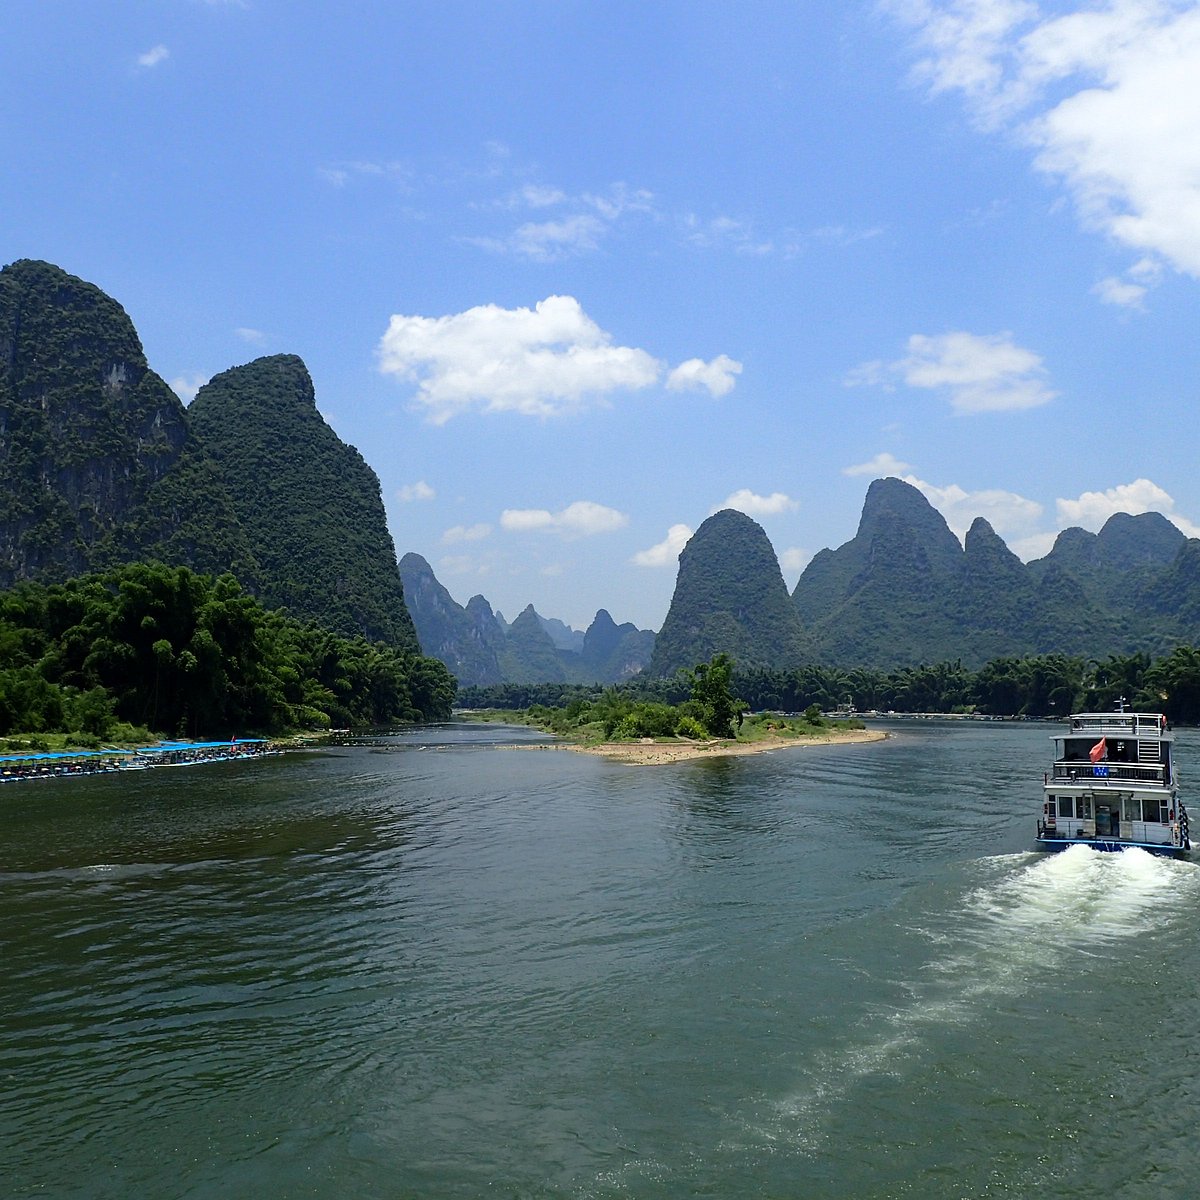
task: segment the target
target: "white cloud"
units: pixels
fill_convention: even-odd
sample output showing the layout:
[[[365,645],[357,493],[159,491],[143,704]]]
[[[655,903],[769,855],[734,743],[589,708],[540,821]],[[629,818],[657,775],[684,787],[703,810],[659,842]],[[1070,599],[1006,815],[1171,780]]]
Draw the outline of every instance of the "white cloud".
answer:
[[[581,537],[614,532],[628,524],[628,516],[612,508],[590,501],[576,501],[556,513],[543,509],[503,510],[500,520],[501,528],[509,532],[543,532],[554,533],[567,537]]]
[[[442,424],[455,415],[476,408],[489,412],[513,412],[536,416],[554,416],[622,390],[641,390],[658,383],[664,364],[642,349],[612,345],[610,336],[591,320],[572,296],[550,296],[531,309],[486,305],[443,317],[393,315],[378,348],[380,371],[418,383],[415,401],[434,424]]]
[[[532,208],[542,208],[555,206],[566,201],[567,197],[563,191],[555,187],[532,184],[526,184],[514,196],[510,197],[509,207],[517,207],[526,206]]]
[[[1110,276],[1099,281],[1091,290],[1105,303],[1125,307],[1140,307],[1148,289],[1143,285],[1124,281],[1116,277]]]
[[[239,327],[234,330],[235,335],[241,340],[250,344],[259,344],[263,343],[265,339],[265,335],[262,331],[248,327]]]
[[[1159,512],[1189,537],[1200,537],[1200,526],[1175,511],[1175,501],[1165,490],[1148,479],[1140,478],[1130,483],[1121,485],[1102,491],[1085,492],[1075,499],[1057,499],[1056,504],[1060,527],[1079,526],[1094,532],[1098,530],[1108,518],[1117,513],[1136,515],[1148,512]]]
[[[733,389],[736,381],[735,377],[741,373],[743,364],[722,353],[707,363],[698,358],[689,359],[670,371],[666,381],[667,388],[674,390],[708,390],[713,397],[723,396]]]
[[[703,249],[728,250],[744,256],[759,257],[774,255],[788,259],[795,258],[817,243],[845,247],[880,236],[884,231],[881,226],[854,228],[839,224],[831,224],[807,230],[781,229],[770,235],[761,234],[751,221],[722,215],[705,219],[692,212],[685,212],[676,218],[677,226],[683,239],[692,246]]]
[[[899,477],[911,469],[910,464],[897,459],[888,452],[881,452],[868,461],[843,468],[841,473],[849,477],[863,476],[871,476],[872,478]]]
[[[422,479],[416,483],[404,485],[397,490],[396,498],[402,502],[430,501],[436,497],[436,491]]]
[[[799,507],[799,502],[780,492],[773,493],[769,496],[758,495],[747,489],[740,489],[729,496],[714,512],[723,509],[735,509],[749,516],[765,515],[775,515],[789,511],[793,511]]]
[[[1008,548],[1023,561],[1028,562],[1043,557],[1050,552],[1057,537],[1057,532],[1052,531],[1030,535],[1024,538],[1007,541]]]
[[[170,54],[168,47],[162,44],[157,44],[149,50],[138,56],[137,61],[138,66],[145,69],[151,69],[157,66],[169,58]]]
[[[670,527],[663,541],[645,550],[637,552],[630,560],[634,565],[654,568],[672,566],[676,563],[679,554],[692,536],[693,532],[687,524],[675,524]]]
[[[317,175],[326,182],[337,188],[343,188],[355,180],[381,180],[397,186],[405,193],[413,190],[413,169],[405,163],[393,160],[381,161],[359,159],[330,163],[317,168]]]
[[[976,517],[984,517],[998,534],[1006,540],[1012,535],[1025,536],[1032,535],[1043,514],[1043,505],[1014,493],[996,489],[986,489],[970,492],[955,484],[940,487],[910,475],[902,477],[904,481],[917,488],[942,515],[951,529],[961,538],[966,532]]]
[[[168,384],[185,405],[190,404],[201,387],[208,382],[209,377],[194,373],[174,377]]]
[[[1044,515],[1044,505],[1014,493],[993,489],[968,491],[956,484],[938,486],[908,474],[903,480],[917,488],[942,515],[953,532],[961,538],[977,516],[985,518],[1015,554],[1024,561],[1042,557],[1050,551],[1058,532],[1070,526],[1078,526],[1095,532],[1115,513],[1139,514],[1152,511],[1162,514],[1189,537],[1200,537],[1200,526],[1175,511],[1175,500],[1161,487],[1144,478],[1103,491],[1087,492],[1075,499],[1056,499],[1055,529],[1040,528]]]
[[[559,208],[559,214],[549,219],[522,223],[514,230],[501,236],[480,236],[463,238],[466,242],[497,253],[511,254],[536,261],[551,262],[597,250],[605,238],[628,216],[654,213],[654,195],[643,189],[632,189],[621,183],[615,183],[604,193],[585,193],[573,196],[556,187],[537,184],[525,184],[498,202],[498,207],[507,211],[529,209],[541,212]]]
[[[453,544],[483,540],[491,534],[492,526],[486,523],[479,523],[469,526],[458,525],[448,529],[442,534],[441,541],[445,544]]]
[[[780,565],[783,570],[801,572],[813,556],[808,550],[792,547],[784,550],[779,557]]]
[[[476,575],[481,576],[489,573],[489,569],[486,565],[477,563],[469,555],[451,555],[443,557],[438,560],[438,572],[441,576],[464,575]]]
[[[603,221],[591,214],[581,213],[558,220],[526,223],[520,226],[507,241],[499,244],[501,248],[510,249],[522,256],[539,261],[553,261],[572,254],[578,254],[596,250],[607,227]]]
[[[847,386],[888,384],[897,378],[909,387],[934,390],[946,396],[955,411],[962,414],[1026,409],[1047,403],[1057,395],[1046,383],[1041,357],[1015,344],[1010,333],[979,335],[960,331],[939,335],[913,334],[908,340],[908,356],[890,363],[866,362],[848,373],[844,381]]]
[[[915,30],[923,55],[916,74],[934,92],[960,91],[983,128],[1008,130],[1033,151],[1035,167],[1062,183],[1085,227],[1100,231],[1122,244],[1200,279],[1200,5],[1182,0],[1103,0],[1072,12],[1052,15],[1024,0],[890,0],[891,11]]]

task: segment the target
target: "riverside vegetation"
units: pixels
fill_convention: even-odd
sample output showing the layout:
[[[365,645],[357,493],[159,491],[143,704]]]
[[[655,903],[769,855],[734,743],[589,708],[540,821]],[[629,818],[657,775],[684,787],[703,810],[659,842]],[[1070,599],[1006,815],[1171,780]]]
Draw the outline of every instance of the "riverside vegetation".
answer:
[[[733,740],[748,743],[829,734],[833,731],[864,728],[858,720],[826,721],[817,705],[810,706],[801,717],[788,719],[774,713],[747,715],[747,702],[736,697],[732,685],[734,662],[728,655],[716,654],[711,661],[679,672],[674,684],[689,695],[677,703],[638,697],[633,686],[607,688],[593,696],[576,695],[560,706],[534,703],[518,710],[493,709],[481,714],[487,719],[514,720],[566,737],[584,747],[631,741],[685,739],[690,741]]]
[[[735,672],[729,682],[748,710],[800,713],[814,707],[819,711],[852,706],[862,711],[1040,718],[1063,717],[1072,711],[1112,709],[1121,697],[1134,707],[1164,712],[1173,723],[1200,724],[1200,647],[1180,646],[1157,660],[1144,653],[1090,660],[1064,654],[995,658],[973,672],[958,661],[884,671],[865,669],[843,670],[814,664],[790,670],[746,669]],[[605,689],[563,685],[507,685],[460,689],[456,703],[461,707],[567,711],[577,715],[592,712],[617,715],[618,722],[633,712],[639,724],[650,725],[657,708],[680,704],[688,695],[686,673],[667,680],[639,679]]]
[[[133,564],[59,584],[21,583],[0,596],[0,735],[68,733],[74,745],[92,745],[125,733],[137,737],[148,729],[198,737],[442,719],[449,715],[456,685],[443,664],[364,637],[346,637],[264,606],[244,591],[233,575],[205,576],[184,567]],[[12,749],[39,748],[23,741]]]

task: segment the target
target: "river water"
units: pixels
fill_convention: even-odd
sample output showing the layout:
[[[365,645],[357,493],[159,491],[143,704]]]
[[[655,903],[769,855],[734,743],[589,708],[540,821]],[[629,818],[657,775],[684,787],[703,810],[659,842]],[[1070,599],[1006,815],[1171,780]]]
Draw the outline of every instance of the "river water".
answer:
[[[495,1197],[1189,1197],[1200,1194],[1195,1128],[1200,1117],[1200,866],[1130,853],[1037,855],[1030,848],[1050,746],[1048,726],[897,721],[888,741],[643,769],[544,748],[530,732],[456,724],[271,759],[0,787],[0,1196],[72,1198]],[[1183,732],[1179,752],[1187,783],[1200,735]]]

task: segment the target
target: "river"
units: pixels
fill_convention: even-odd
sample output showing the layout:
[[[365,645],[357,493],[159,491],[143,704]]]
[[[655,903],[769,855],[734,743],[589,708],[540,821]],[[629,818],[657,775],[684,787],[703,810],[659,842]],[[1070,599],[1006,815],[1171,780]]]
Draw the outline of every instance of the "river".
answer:
[[[534,732],[454,724],[269,759],[0,786],[0,1195],[75,1200],[345,1197],[805,1197],[1189,1197],[1198,1194],[1200,866],[1130,853],[1031,852],[1050,726],[905,721],[888,741],[640,769],[546,748]],[[1178,750],[1186,789],[1200,734],[1183,731]]]

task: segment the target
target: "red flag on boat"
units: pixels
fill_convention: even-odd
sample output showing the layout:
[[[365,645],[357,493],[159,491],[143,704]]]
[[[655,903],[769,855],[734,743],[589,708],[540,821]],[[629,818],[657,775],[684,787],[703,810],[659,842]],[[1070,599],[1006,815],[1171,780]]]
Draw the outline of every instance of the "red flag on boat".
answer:
[[[1100,741],[1091,748],[1089,752],[1089,759],[1094,764],[1105,758],[1107,753],[1106,738],[1102,737]]]

